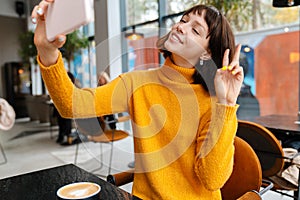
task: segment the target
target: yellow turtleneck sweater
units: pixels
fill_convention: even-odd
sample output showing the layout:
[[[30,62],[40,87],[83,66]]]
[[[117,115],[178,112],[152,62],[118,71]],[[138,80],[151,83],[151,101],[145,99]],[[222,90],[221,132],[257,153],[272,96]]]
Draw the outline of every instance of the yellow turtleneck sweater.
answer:
[[[130,72],[121,75],[108,84],[94,89],[90,88],[79,89],[74,87],[67,74],[60,54],[56,64],[46,68],[39,62],[43,78],[51,97],[62,116],[69,118],[78,118],[91,117],[113,113],[126,112],[130,114],[133,127],[135,159],[135,172],[133,187],[133,194],[143,199],[165,200],[186,199],[216,200],[221,199],[220,189],[232,173],[234,148],[233,142],[237,127],[236,111],[238,106],[228,106],[216,103],[215,98],[210,97],[200,84],[193,84],[192,76],[195,69],[189,69],[176,66],[168,58],[163,66],[155,70]]]

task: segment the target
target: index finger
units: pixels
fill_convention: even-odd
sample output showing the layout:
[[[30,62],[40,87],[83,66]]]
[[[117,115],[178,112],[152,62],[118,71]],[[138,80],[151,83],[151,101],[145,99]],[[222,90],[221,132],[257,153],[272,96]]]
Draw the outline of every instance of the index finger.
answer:
[[[226,49],[223,56],[223,60],[222,65],[224,66],[228,66],[229,62],[229,54],[230,50],[228,49]]]
[[[31,18],[33,19],[36,18],[40,18],[44,19],[44,16],[45,12],[47,9],[49,2],[51,2],[51,0],[45,0],[41,1],[38,5],[37,4],[34,8],[31,14]]]
[[[239,61],[241,46],[241,44],[238,44],[236,48],[236,50],[232,61]]]

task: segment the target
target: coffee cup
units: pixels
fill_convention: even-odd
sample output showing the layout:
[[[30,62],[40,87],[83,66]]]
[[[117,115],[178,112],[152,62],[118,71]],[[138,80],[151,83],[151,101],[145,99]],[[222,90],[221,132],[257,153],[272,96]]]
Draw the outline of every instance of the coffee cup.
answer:
[[[101,188],[98,184],[89,182],[75,182],[77,183],[72,183],[64,186],[58,189],[57,192],[57,198],[60,200],[75,200],[73,199],[82,200],[96,200],[100,199],[99,197],[99,193],[101,189]]]

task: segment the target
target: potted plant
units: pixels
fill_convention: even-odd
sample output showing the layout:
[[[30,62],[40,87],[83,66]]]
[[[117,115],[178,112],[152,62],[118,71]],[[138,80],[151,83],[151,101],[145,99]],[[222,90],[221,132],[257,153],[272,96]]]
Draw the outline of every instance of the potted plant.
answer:
[[[24,33],[20,34],[19,39],[20,45],[19,54],[23,62],[29,64],[31,60],[32,58],[36,64],[36,59],[34,59],[37,54],[37,51],[33,41],[34,37],[34,32],[30,30]]]
[[[68,68],[69,69],[70,69],[71,61],[73,61],[75,55],[80,49],[87,48],[89,44],[88,38],[84,36],[77,30],[67,35],[67,39],[66,42],[62,48],[60,49],[62,53],[62,56],[67,60]]]
[[[87,48],[89,44],[88,38],[84,36],[77,30],[67,35],[67,40],[65,44],[61,49],[62,55],[67,61],[68,65],[68,69],[69,68],[71,63],[74,58],[75,53],[79,51],[80,49]],[[36,46],[35,48],[33,37],[34,39],[34,32],[30,30],[21,34],[19,37],[20,45],[19,54],[22,59],[23,63],[29,63],[32,58],[36,65],[36,60],[35,58],[37,54]]]

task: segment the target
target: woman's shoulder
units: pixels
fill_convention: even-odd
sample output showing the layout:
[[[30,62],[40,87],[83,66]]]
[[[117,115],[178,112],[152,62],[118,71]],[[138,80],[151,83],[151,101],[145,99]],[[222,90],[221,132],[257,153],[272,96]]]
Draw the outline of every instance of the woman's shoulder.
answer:
[[[139,79],[144,79],[153,78],[157,76],[159,71],[160,71],[160,68],[152,68],[150,69],[140,70],[136,70],[124,73],[119,76],[122,78]]]

